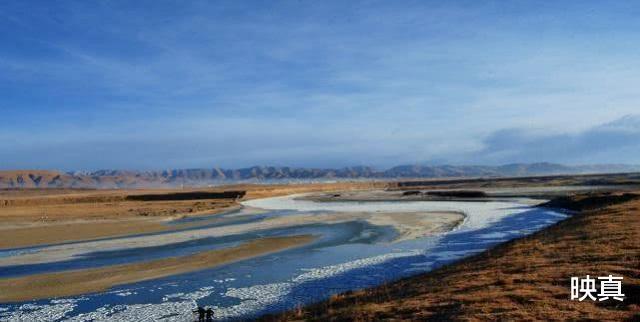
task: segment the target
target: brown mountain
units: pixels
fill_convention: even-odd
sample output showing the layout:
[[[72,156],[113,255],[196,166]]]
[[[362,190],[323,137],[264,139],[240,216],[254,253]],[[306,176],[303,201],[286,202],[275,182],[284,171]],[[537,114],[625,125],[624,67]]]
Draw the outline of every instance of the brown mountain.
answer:
[[[550,163],[534,163],[530,164],[513,164],[498,166],[461,166],[443,165],[439,166],[413,165],[397,166],[380,172],[370,167],[363,166],[334,169],[259,166],[237,169],[206,168],[198,169],[173,169],[154,171],[104,170],[86,172],[67,172],[40,170],[30,170],[0,171],[0,188],[142,188],[188,186],[204,186],[215,184],[245,181],[260,182],[365,179],[422,178],[479,177],[497,177],[597,173],[631,172],[640,171],[640,166],[616,165],[568,166]]]

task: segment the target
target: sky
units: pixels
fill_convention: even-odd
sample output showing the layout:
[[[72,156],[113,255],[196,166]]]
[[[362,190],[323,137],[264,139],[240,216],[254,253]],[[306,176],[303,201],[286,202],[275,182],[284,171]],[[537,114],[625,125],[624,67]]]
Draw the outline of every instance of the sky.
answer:
[[[24,1],[0,1],[0,169],[53,169],[66,170],[243,167],[258,165],[309,167],[336,167],[366,165],[383,168],[401,164],[501,164],[519,162],[555,162],[569,164],[640,163],[640,1],[156,1]]]

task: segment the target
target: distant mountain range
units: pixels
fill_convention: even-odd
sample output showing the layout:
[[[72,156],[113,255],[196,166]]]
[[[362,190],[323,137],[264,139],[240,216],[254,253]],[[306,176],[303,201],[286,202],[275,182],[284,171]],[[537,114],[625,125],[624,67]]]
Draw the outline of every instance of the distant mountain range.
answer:
[[[572,166],[550,163],[531,163],[529,164],[510,164],[498,166],[408,165],[397,166],[386,170],[376,170],[372,167],[360,166],[335,169],[301,168],[262,166],[238,169],[209,168],[205,169],[176,169],[157,171],[140,171],[110,170],[65,172],[41,170],[22,170],[0,171],[0,188],[133,188],[189,186],[204,186],[224,183],[245,182],[274,182],[373,179],[417,178],[490,177],[503,177],[572,174],[629,172],[640,171],[640,165],[588,165]]]

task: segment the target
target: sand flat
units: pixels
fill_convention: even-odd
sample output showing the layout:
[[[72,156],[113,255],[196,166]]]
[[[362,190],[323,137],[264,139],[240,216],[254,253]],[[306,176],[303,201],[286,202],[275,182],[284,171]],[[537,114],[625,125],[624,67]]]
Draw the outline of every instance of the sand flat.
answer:
[[[87,242],[102,238],[125,237],[139,234],[165,232],[196,227],[221,221],[219,217],[187,223],[169,225],[165,224],[175,219],[208,215],[219,215],[241,208],[237,206],[230,206],[219,210],[209,210],[171,217],[151,218],[125,218],[117,220],[80,220],[66,221],[47,224],[32,224],[17,226],[6,225],[0,229],[0,250],[6,249],[27,247],[72,242]]]
[[[157,220],[141,220],[129,219],[131,220],[109,221],[98,221],[66,222],[58,224],[48,225],[37,225],[1,230],[2,238],[0,238],[0,249],[6,249],[75,241],[88,240],[107,237],[117,237],[135,234],[165,231],[169,228]]]
[[[296,236],[264,238],[250,241],[234,247],[209,251],[187,256],[167,258],[145,262],[112,266],[101,268],[51,273],[4,279],[0,280],[0,302],[8,302],[23,301],[46,298],[68,296],[104,291],[113,286],[153,279],[183,273],[195,271],[274,252],[283,250],[311,242],[315,237],[308,235],[300,235]]]
[[[402,212],[397,219],[394,213],[350,212],[333,212],[309,214],[305,213],[270,218],[256,222],[230,225],[222,227],[196,228],[184,231],[171,232],[166,234],[129,237],[50,246],[31,252],[20,253],[12,256],[0,258],[0,266],[23,265],[62,261],[71,259],[96,250],[109,251],[128,249],[143,247],[159,246],[211,237],[220,237],[266,229],[285,228],[303,225],[314,224],[340,223],[359,220],[365,220],[375,225],[392,226],[397,230],[402,239],[418,238],[433,234],[445,232],[455,227],[461,220],[463,216],[459,213],[442,211],[436,212],[426,212]],[[412,219],[411,223],[407,224],[408,219]]]
[[[124,196],[140,194],[159,194],[194,191],[211,191],[240,190],[248,192],[243,200],[285,195],[294,193],[359,189],[382,188],[387,184],[381,183],[313,183],[315,184],[275,185],[265,185],[241,184],[212,188],[172,189],[107,189],[103,190],[85,189],[16,189],[0,190],[0,249],[26,247],[75,241],[79,241],[165,231],[170,229],[161,224],[164,221],[185,216],[195,216],[231,210],[239,206],[235,200],[225,199],[160,201],[124,201]]]
[[[430,212],[416,213],[409,212],[405,213],[390,213],[375,214],[368,216],[366,220],[373,225],[384,226],[393,226],[399,234],[395,241],[399,241],[415,239],[449,231],[460,225],[464,221],[465,217],[464,213],[452,212]]]

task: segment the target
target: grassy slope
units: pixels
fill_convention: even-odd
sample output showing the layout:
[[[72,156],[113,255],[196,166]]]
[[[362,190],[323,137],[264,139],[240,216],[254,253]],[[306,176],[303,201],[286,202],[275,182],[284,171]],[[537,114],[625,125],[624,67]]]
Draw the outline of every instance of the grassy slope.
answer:
[[[454,320],[474,321],[485,320],[587,320],[640,321],[640,198],[607,197],[594,199],[580,196],[562,202],[582,212],[566,220],[533,235],[498,246],[481,254],[425,274],[391,283],[375,288],[337,295],[326,301],[276,316],[262,317],[267,321],[301,320],[334,321],[352,320],[361,321],[386,320]],[[622,303],[612,300],[599,303],[570,301],[570,276],[594,276],[615,275],[624,277],[623,289],[627,299]],[[605,208],[598,208],[597,202]]]

